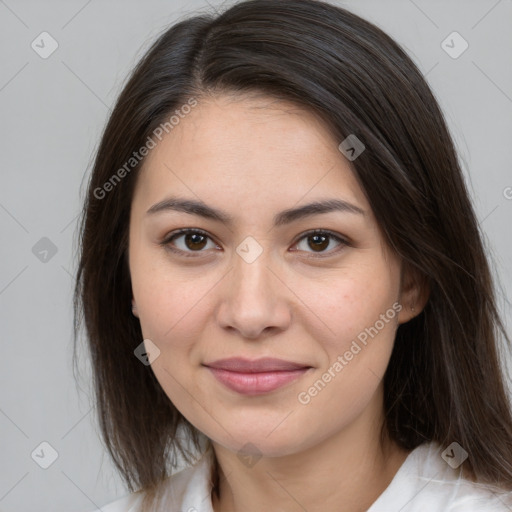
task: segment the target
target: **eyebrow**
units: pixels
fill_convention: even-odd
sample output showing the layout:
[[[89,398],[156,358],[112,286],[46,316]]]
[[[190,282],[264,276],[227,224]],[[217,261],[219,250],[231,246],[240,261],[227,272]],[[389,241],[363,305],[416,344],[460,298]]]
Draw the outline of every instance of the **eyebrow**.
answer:
[[[365,211],[359,207],[341,199],[327,199],[313,202],[296,208],[292,208],[284,210],[275,215],[273,221],[276,227],[289,224],[300,219],[314,215],[337,211],[338,212],[366,215]],[[148,209],[146,214],[151,215],[168,211],[176,211],[199,216],[208,219],[221,222],[227,225],[231,226],[234,220],[232,216],[221,210],[211,207],[200,201],[175,197],[169,197],[155,204]]]

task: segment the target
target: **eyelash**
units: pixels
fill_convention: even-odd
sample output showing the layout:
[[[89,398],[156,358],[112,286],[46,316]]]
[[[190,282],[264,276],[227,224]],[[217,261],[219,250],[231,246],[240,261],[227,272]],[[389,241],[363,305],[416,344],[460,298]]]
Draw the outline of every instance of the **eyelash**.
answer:
[[[184,228],[170,233],[160,244],[172,252],[185,257],[200,257],[194,253],[206,252],[202,250],[196,251],[184,251],[172,246],[171,242],[182,235],[193,234],[198,234],[203,236],[216,243],[208,233],[198,228]],[[340,244],[339,248],[325,252],[312,253],[315,255],[307,257],[320,258],[330,256],[337,253],[345,247],[351,245],[348,241],[330,230],[322,229],[314,229],[306,232],[301,235],[293,245],[297,245],[301,240],[306,238],[311,235],[320,234],[326,235]]]

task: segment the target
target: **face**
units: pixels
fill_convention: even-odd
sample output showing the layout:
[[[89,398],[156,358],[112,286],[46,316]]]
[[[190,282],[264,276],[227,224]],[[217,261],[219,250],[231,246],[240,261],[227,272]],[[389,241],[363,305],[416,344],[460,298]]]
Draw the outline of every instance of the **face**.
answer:
[[[214,442],[236,452],[249,442],[267,456],[285,455],[308,449],[348,427],[369,408],[380,414],[382,405],[382,379],[389,360],[398,323],[408,320],[401,283],[401,265],[385,244],[369,205],[350,168],[350,163],[338,149],[339,143],[316,116],[288,103],[267,98],[218,96],[202,101],[151,150],[138,179],[132,203],[129,237],[129,263],[136,311],[150,355],[152,343],[161,351],[150,365],[167,396],[183,415]],[[275,366],[245,368],[232,361],[213,369],[216,361],[238,357],[250,362],[270,357],[284,361]],[[307,204],[337,200],[338,208],[301,209]],[[190,208],[192,202],[201,202],[202,208]]]

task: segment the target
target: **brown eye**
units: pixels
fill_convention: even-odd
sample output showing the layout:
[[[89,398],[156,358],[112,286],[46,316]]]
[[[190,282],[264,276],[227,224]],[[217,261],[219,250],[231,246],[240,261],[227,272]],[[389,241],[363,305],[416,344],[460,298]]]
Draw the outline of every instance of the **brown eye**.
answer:
[[[163,240],[162,245],[173,252],[177,253],[184,256],[195,256],[197,255],[192,253],[198,253],[197,256],[198,256],[207,251],[202,249],[217,248],[218,247],[205,232],[194,229],[183,229],[176,232],[172,233]],[[207,246],[209,242],[211,246]]]
[[[324,254],[328,256],[336,253],[344,247],[350,245],[349,243],[340,236],[328,231],[318,229],[304,234],[296,245],[297,249],[298,250],[311,253],[316,253],[323,256]]]
[[[186,234],[184,240],[187,247],[192,250],[199,250],[205,247],[207,239],[208,238],[203,235],[195,233]]]
[[[308,245],[315,251],[322,251],[329,246],[329,236],[315,234],[307,237],[309,243]]]

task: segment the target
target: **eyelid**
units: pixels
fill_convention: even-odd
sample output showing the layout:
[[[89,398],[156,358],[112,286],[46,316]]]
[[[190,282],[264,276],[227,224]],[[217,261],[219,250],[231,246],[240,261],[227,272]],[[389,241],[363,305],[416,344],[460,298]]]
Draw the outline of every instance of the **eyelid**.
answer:
[[[199,228],[182,228],[168,233],[160,243],[164,247],[174,253],[188,257],[199,257],[204,251],[184,251],[175,247],[171,246],[171,241],[180,236],[188,234],[199,234],[207,238],[213,242],[217,245],[219,245],[211,235],[205,231]]]
[[[199,234],[206,237],[217,245],[220,246],[209,233],[199,228],[181,228],[166,235],[160,244],[172,252],[177,253],[186,257],[198,257],[202,254],[200,253],[207,252],[202,250],[198,251],[184,251],[172,246],[170,242],[181,235],[192,234]],[[297,236],[292,245],[293,246],[297,245],[301,240],[315,234],[325,234],[339,243],[341,248],[352,245],[348,239],[339,234],[328,229],[316,228],[304,232]],[[328,257],[338,253],[340,251],[340,247],[328,251],[322,252],[305,252],[311,257],[315,258]],[[297,249],[292,252],[302,252]]]
[[[299,234],[294,242],[294,244],[306,237],[315,234],[327,234],[336,239],[348,245],[350,243],[348,238],[340,234],[328,229],[324,228],[314,228],[316,229],[311,229]]]
[[[162,243],[167,243],[171,240],[179,235],[184,234],[199,234],[207,237],[213,240],[213,237],[207,232],[199,228],[181,228],[171,232],[166,235],[162,241]]]
[[[302,253],[301,256],[302,260],[307,260],[320,262],[322,259],[326,259],[338,257],[347,247],[354,247],[350,239],[328,229],[317,228],[302,233],[297,237],[292,246],[293,247],[300,243],[303,239],[316,234],[320,234],[327,235],[330,240],[334,240],[339,244],[331,250],[317,252],[312,250],[310,251],[306,251],[298,249],[291,249],[291,252]]]

